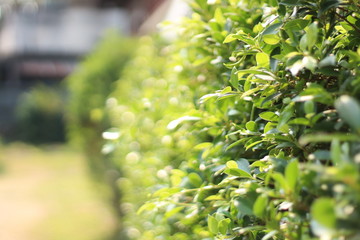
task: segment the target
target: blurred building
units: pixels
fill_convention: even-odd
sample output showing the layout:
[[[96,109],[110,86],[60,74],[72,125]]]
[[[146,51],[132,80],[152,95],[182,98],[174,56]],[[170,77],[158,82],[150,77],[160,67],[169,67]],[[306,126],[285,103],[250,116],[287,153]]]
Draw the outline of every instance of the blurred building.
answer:
[[[0,84],[10,86],[31,85],[34,80],[48,80],[61,79],[72,71],[78,59],[90,51],[109,29],[115,30],[123,34],[142,34],[155,31],[157,23],[164,19],[167,12],[172,4],[183,0],[52,0],[0,0]],[[170,15],[177,15],[179,8]]]
[[[86,1],[74,0],[72,1],[60,0],[54,1],[11,1],[12,5],[8,4],[3,4],[2,9],[3,15],[1,19],[0,36],[0,58],[2,62],[1,76],[1,80],[5,85],[10,86],[28,85],[33,80],[61,79],[71,72],[78,58],[89,52],[102,37],[107,30],[112,29],[125,34],[129,32],[130,24],[127,10],[118,7],[104,8],[108,3],[111,7],[113,1],[100,1],[90,0]]]
[[[92,50],[108,30],[117,31],[124,35],[145,34],[155,31],[157,23],[166,18],[182,14],[181,8],[177,7],[182,0],[0,0],[0,134],[7,131],[13,121],[14,111],[19,95],[25,90],[38,82],[49,84],[56,83],[71,73],[80,59]]]
[[[80,59],[94,48],[96,44],[110,28],[123,34],[130,34],[130,18],[127,9],[127,1],[97,0],[0,0],[0,133],[11,134],[14,123],[14,111],[16,107],[19,95],[34,84],[40,82],[47,84],[57,83],[73,70]]]

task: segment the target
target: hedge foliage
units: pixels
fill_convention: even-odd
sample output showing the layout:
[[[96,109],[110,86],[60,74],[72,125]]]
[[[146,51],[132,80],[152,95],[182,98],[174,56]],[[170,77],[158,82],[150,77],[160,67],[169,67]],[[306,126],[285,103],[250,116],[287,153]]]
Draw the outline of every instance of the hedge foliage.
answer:
[[[71,143],[83,150],[86,156],[90,172],[95,179],[99,182],[98,186],[111,206],[112,206],[117,217],[120,218],[122,213],[119,206],[120,192],[115,182],[119,176],[119,169],[100,152],[105,142],[102,137],[102,133],[111,126],[105,107],[106,100],[114,88],[114,84],[119,78],[123,69],[132,57],[136,40],[127,38],[120,36],[116,33],[109,33],[90,55],[89,54],[77,68],[74,73],[67,78],[65,82],[69,92],[67,100],[66,119],[67,136]]]
[[[123,68],[132,55],[134,46],[134,40],[122,37],[115,33],[110,32],[91,54],[87,56],[77,68],[74,73],[65,80],[70,93],[68,99],[66,118],[69,138],[73,143],[77,145],[87,153],[90,167],[95,175],[102,178],[107,167],[102,158],[101,153],[101,148],[104,143],[101,137],[102,132],[110,127],[109,120],[104,110],[105,102],[107,97],[113,90],[113,84],[118,79]]]
[[[63,117],[65,109],[65,90],[63,86],[56,85],[54,86],[49,86],[42,84],[38,84],[20,95],[15,111],[15,119],[16,131],[10,139],[15,140],[19,140],[32,143],[32,144],[57,143],[65,142],[65,125]]]
[[[161,177],[164,166],[177,166],[183,160],[181,154],[191,150],[191,146],[184,140],[181,146],[174,143],[184,138],[181,134],[169,135],[165,125],[176,117],[180,117],[187,109],[191,109],[192,105],[189,101],[191,97],[188,86],[179,84],[177,74],[173,72],[172,57],[164,53],[170,49],[163,48],[162,53],[158,52],[162,45],[159,41],[144,37],[141,41],[136,53],[136,57],[129,62],[129,66],[124,71],[115,91],[106,103],[110,116],[113,121],[113,128],[104,133],[104,137],[109,141],[103,148],[103,152],[111,157],[122,173],[122,177],[117,182],[122,195],[121,208],[124,216],[123,223],[124,235],[132,239],[154,239],[153,231],[161,234],[168,231],[163,223],[152,223],[136,214],[137,209],[147,200],[147,196],[150,192],[167,185],[167,180]]]
[[[125,68],[115,90],[108,99],[106,106],[113,127],[102,134],[107,141],[103,149],[122,174],[117,183],[123,194],[122,203],[124,235],[130,239],[209,239],[359,239],[360,195],[360,47],[360,6],[358,1],[316,0],[206,0],[194,0],[191,4],[194,14],[175,27],[179,31],[178,39],[168,43],[157,38],[144,38],[140,43],[134,58]]]

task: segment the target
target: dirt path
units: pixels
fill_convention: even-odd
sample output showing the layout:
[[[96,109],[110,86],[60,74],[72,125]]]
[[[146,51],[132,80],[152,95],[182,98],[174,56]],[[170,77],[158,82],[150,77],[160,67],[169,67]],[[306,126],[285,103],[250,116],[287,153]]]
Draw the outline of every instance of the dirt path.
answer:
[[[99,240],[110,234],[114,224],[113,218],[110,211],[106,206],[86,174],[84,159],[77,153],[61,147],[42,150],[32,147],[18,144],[3,148],[0,154],[0,158],[4,169],[0,176],[0,240],[62,240],[66,239],[87,240]]]

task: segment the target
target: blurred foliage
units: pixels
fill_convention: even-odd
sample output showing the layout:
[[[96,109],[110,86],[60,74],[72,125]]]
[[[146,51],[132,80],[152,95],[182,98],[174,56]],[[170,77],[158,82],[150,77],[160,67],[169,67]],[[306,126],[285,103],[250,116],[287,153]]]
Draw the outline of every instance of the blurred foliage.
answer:
[[[91,54],[87,56],[74,73],[67,78],[66,81],[69,91],[69,97],[66,117],[69,136],[70,141],[78,145],[84,150],[88,157],[90,166],[95,175],[103,177],[106,168],[102,159],[100,151],[103,144],[101,135],[103,131],[109,127],[108,117],[104,111],[105,102],[108,96],[114,87],[113,83],[118,79],[125,64],[131,57],[134,47],[134,40],[125,38],[110,32]]]
[[[86,155],[87,161],[92,174],[98,181],[99,185],[108,195],[107,197],[119,218],[121,217],[121,212],[119,207],[120,191],[116,185],[116,181],[119,176],[119,169],[100,152],[104,143],[102,133],[110,127],[108,116],[105,110],[105,103],[108,96],[114,89],[114,82],[119,79],[121,73],[126,63],[131,59],[136,41],[133,39],[125,38],[114,33],[109,33],[93,52],[88,56],[84,60],[71,76],[67,77],[66,82],[69,92],[68,102],[66,112],[67,131],[70,142],[82,149]]]
[[[137,209],[146,201],[148,193],[167,185],[168,172],[172,166],[178,167],[186,153],[191,150],[191,146],[186,138],[187,132],[182,132],[169,136],[165,125],[193,107],[192,102],[193,96],[186,81],[181,82],[177,77],[177,72],[173,70],[181,67],[173,64],[177,56],[172,54],[171,46],[164,47],[164,43],[158,39],[145,37],[140,40],[135,56],[124,70],[122,77],[118,82],[116,89],[107,102],[107,108],[113,121],[113,127],[104,133],[104,138],[108,139],[108,143],[103,147],[103,153],[108,155],[113,161],[117,168],[121,169],[122,175],[117,182],[122,194],[121,208],[124,215],[123,220],[123,235],[133,239],[152,239],[154,234],[169,230],[162,222],[162,220],[152,222],[142,216],[136,214]],[[165,166],[169,166],[167,170],[160,170]],[[190,118],[189,121],[195,120],[197,118]]]
[[[47,86],[43,84],[40,84],[33,87],[28,91],[23,93],[19,98],[16,110],[16,123],[17,129],[16,138],[23,141],[35,144],[57,142],[64,142],[65,140],[64,122],[63,118],[65,101],[65,91],[59,86]]]
[[[111,128],[102,134],[107,141],[102,151],[122,175],[116,182],[123,195],[121,206],[125,236],[130,239],[174,239],[179,240],[204,239],[358,239],[360,235],[358,219],[360,214],[360,175],[359,171],[360,155],[360,93],[360,14],[358,1],[316,0],[242,0],[194,0],[191,4],[194,14],[171,28],[177,30],[178,38],[168,43],[160,37],[141,39],[134,58],[125,67],[121,77],[107,101],[105,112],[110,114]]]

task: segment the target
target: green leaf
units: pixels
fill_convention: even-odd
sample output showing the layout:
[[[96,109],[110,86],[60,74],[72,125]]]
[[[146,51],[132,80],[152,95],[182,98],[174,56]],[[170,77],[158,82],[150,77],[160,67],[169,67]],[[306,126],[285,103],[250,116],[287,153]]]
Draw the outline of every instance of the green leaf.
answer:
[[[226,151],[227,151],[236,146],[244,142],[244,139],[239,139],[241,140],[238,140],[235,142],[229,145],[226,149]]]
[[[279,129],[288,122],[293,115],[294,113],[294,104],[292,101],[290,104],[286,106],[280,114],[278,122],[278,129]]]
[[[229,34],[226,38],[225,37],[224,43],[231,42],[233,38],[243,42],[247,44],[252,46],[256,44],[255,43],[254,39],[246,34],[242,33],[238,33],[240,34],[234,34],[230,36]]]
[[[331,143],[331,159],[333,163],[335,166],[341,163],[342,161],[341,150],[340,143],[339,139],[333,139]]]
[[[205,200],[206,201],[211,201],[224,200],[224,198],[222,196],[218,195],[210,195],[212,196],[208,196]]]
[[[313,101],[306,101],[304,104],[304,110],[306,114],[309,114],[314,113],[315,109],[315,105]]]
[[[323,226],[328,228],[335,229],[336,225],[336,220],[335,203],[333,199],[329,198],[320,198],[316,200],[315,201],[311,207],[311,217],[316,221]]]
[[[318,150],[314,152],[313,155],[314,155],[316,159],[323,160],[329,160],[331,159],[331,155],[329,151],[327,150]]]
[[[252,83],[250,80],[246,80],[243,86],[245,92],[247,92],[251,89]]]
[[[274,34],[267,34],[269,35],[264,35],[263,37],[263,41],[268,44],[273,45],[275,45],[279,43],[281,39],[278,35]]]
[[[219,221],[218,226],[218,230],[221,234],[226,235],[229,228],[229,226],[231,222],[232,221],[228,218],[224,218],[226,219],[221,219],[223,220]]]
[[[259,144],[263,142],[265,140],[259,140],[257,141],[253,141],[255,142],[250,141],[245,144],[245,150],[246,150],[250,149]]]
[[[229,168],[224,171],[224,172],[229,175],[243,178],[252,178],[250,179],[254,178],[247,172],[243,170],[236,168]]]
[[[181,117],[177,119],[170,122],[167,126],[167,127],[169,130],[173,130],[177,128],[178,126],[184,122],[189,122],[198,121],[202,118],[191,116],[184,116],[182,117]]]
[[[233,67],[232,70],[230,78],[230,82],[233,87],[238,90],[240,89],[238,89],[239,85],[238,87],[239,83],[238,76],[236,73],[237,71],[236,67]]]
[[[308,42],[308,36],[309,35],[305,34],[301,37],[300,41],[299,46],[302,51],[307,51],[308,45],[309,47]]]
[[[278,183],[280,187],[284,189],[286,192],[289,188],[289,186],[287,182],[287,181],[281,173],[276,172],[271,175],[274,180]]]
[[[266,195],[262,194],[263,195],[259,195],[256,200],[253,207],[253,211],[256,217],[263,218],[265,214],[265,212],[268,202],[268,197]]]
[[[204,142],[199,144],[195,146],[194,145],[194,150],[202,150],[213,146],[213,143],[209,142]]]
[[[216,22],[222,25],[223,24],[225,24],[226,20],[223,15],[221,8],[217,8],[215,11],[215,13],[214,18]]]
[[[277,93],[272,94],[269,96],[268,96],[262,101],[260,106],[262,107],[263,106],[269,101],[275,100],[276,99],[282,95],[284,93],[280,92],[275,92]]]
[[[355,130],[359,133],[360,133],[360,106],[357,101],[353,98],[349,96],[345,95],[343,95],[335,102],[335,106],[341,118],[346,122]]]
[[[182,206],[179,206],[181,207],[176,207],[171,210],[166,212],[164,216],[165,218],[169,218],[173,216],[181,211],[186,207]]]
[[[241,95],[241,98],[243,98],[247,96],[249,96],[259,91],[260,89],[261,91],[261,87],[255,87],[257,88],[253,88],[246,91]]]
[[[138,209],[137,214],[142,214],[143,212],[153,210],[155,207],[156,209],[156,204],[151,202],[148,202],[144,204]]]
[[[288,31],[298,31],[302,30],[307,26],[309,22],[308,20],[300,19],[295,19],[288,22],[284,25],[284,29]]]
[[[218,232],[218,222],[215,217],[214,217],[210,215],[208,217],[208,227],[211,233],[215,234],[215,236]]]
[[[273,121],[277,122],[279,120],[279,116],[272,112],[268,111],[269,112],[263,112],[259,114],[260,118],[261,118],[267,121]]]
[[[309,126],[310,124],[310,123],[309,119],[303,118],[296,118],[291,120],[287,123],[290,125],[300,125]]]
[[[226,167],[229,168],[238,168],[238,165],[236,161],[231,160],[231,161],[226,162]]]
[[[234,201],[234,205],[238,208],[239,212],[243,215],[249,215],[249,216],[253,215],[253,210],[252,212],[253,206],[255,199],[249,198],[251,197],[245,196],[247,197],[240,197]]]
[[[313,22],[309,27],[307,31],[306,30],[307,40],[307,45],[310,50],[317,42],[318,34],[318,24],[317,22]]]
[[[202,185],[203,181],[202,179],[197,173],[193,172],[189,174],[188,173],[188,177],[191,184],[196,187],[200,187]]]
[[[279,29],[283,24],[281,23],[275,23],[271,25],[270,25],[264,29],[264,30],[262,34],[263,36],[268,35],[274,35],[278,33]]]
[[[256,59],[257,65],[258,67],[269,68],[270,63],[270,59],[269,55],[263,52],[259,52],[261,53],[257,53],[255,57]]]
[[[271,130],[276,128],[277,124],[270,122],[269,122],[265,125],[264,130],[264,132],[265,134],[269,132]]]
[[[224,43],[228,43],[236,40],[238,39],[233,36],[236,34],[229,34],[225,39],[223,42]]]
[[[154,197],[165,198],[166,198],[175,194],[181,191],[181,189],[179,188],[162,188],[158,190],[154,193],[153,194]],[[177,175],[175,174],[177,173],[173,174],[173,175]],[[185,176],[185,172],[184,175],[182,176]],[[174,168],[173,172],[175,170]],[[179,169],[178,171],[180,171]]]
[[[246,129],[252,132],[257,132],[258,130],[258,128],[256,122],[252,121],[250,121],[246,123]]]
[[[292,161],[287,165],[287,166],[285,170],[285,177],[289,186],[289,187],[291,190],[295,190],[297,183],[299,175],[299,172],[298,161],[296,160]]]
[[[232,92],[232,88],[229,86],[226,87],[220,91],[220,94],[224,94]]]

